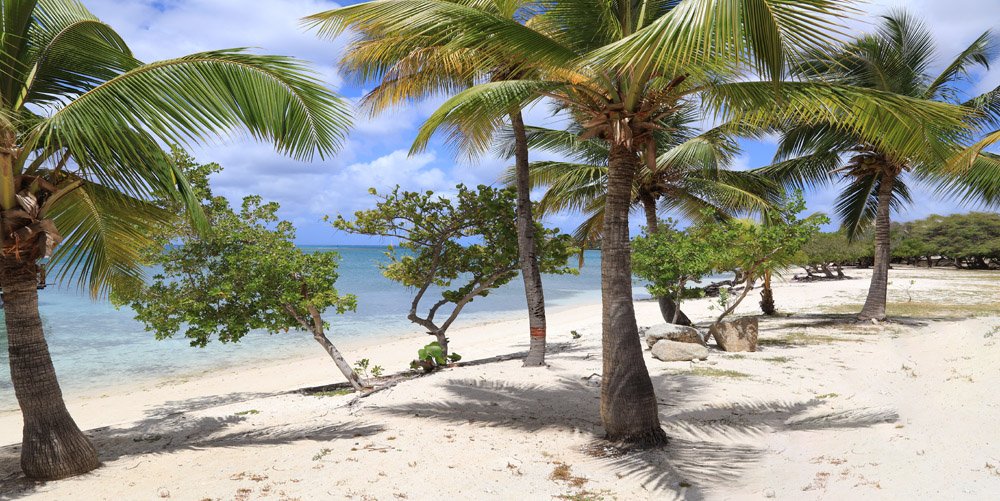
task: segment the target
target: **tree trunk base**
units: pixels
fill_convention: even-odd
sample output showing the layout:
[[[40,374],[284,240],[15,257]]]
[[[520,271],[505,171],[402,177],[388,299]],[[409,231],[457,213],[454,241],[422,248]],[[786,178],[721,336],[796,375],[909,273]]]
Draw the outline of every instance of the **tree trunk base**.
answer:
[[[671,297],[666,296],[662,296],[657,299],[662,316],[665,322],[669,323],[673,323],[674,314],[678,307]],[[677,325],[689,326],[694,325],[683,311],[679,311],[678,314]]]
[[[20,464],[23,472],[28,478],[40,480],[57,480],[82,474],[98,468],[100,464],[95,448],[73,422],[71,417],[67,414],[57,419],[26,425],[24,430]],[[72,424],[72,428],[67,427],[66,420]]]
[[[530,339],[530,345],[528,353],[523,363],[523,367],[545,367],[546,342],[544,327],[539,335],[537,334],[535,329],[533,327]]]
[[[766,288],[761,291],[761,297],[760,306],[763,314],[767,315],[772,316],[776,314],[774,303],[773,294],[772,289]]]
[[[604,438],[616,446],[623,449],[652,449],[666,446],[670,440],[662,428],[657,428],[641,434],[632,434],[625,436],[613,436],[609,434]]]

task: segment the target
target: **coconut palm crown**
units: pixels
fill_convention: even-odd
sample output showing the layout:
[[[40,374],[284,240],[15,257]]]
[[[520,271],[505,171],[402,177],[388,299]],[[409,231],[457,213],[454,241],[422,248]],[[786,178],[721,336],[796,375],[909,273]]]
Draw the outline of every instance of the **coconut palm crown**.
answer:
[[[872,142],[861,135],[823,121],[806,124],[795,124],[782,136],[773,164],[756,172],[796,187],[829,185],[839,179],[846,181],[838,196],[835,210],[851,239],[874,223],[876,252],[874,273],[865,305],[857,317],[862,320],[885,319],[889,250],[890,212],[901,210],[911,202],[910,181],[921,182],[938,191],[960,194],[970,201],[977,198],[975,179],[993,168],[985,158],[963,174],[947,168],[951,157],[948,150],[934,150],[939,138],[929,137],[928,150],[906,152]],[[849,43],[836,45],[810,53],[793,71],[804,78],[871,89],[921,101],[929,105],[948,103],[970,110],[970,118],[978,127],[995,122],[1000,115],[1000,89],[969,99],[962,99],[961,86],[975,67],[986,67],[997,57],[1000,40],[994,31],[984,32],[935,76],[930,70],[935,60],[935,42],[926,26],[905,11],[897,10],[885,15],[876,30]],[[951,135],[957,131],[938,129],[940,133]]]
[[[183,175],[162,147],[167,144],[203,144],[241,130],[254,139],[269,142],[281,153],[303,160],[336,152],[350,123],[348,106],[319,82],[302,62],[283,57],[252,54],[240,49],[205,52],[148,64],[136,59],[122,38],[75,0],[0,1],[3,43],[0,47],[0,212],[2,219],[0,267],[13,386],[25,420],[20,464],[27,477],[43,479],[63,478],[98,467],[96,451],[66,411],[37,312],[38,261],[47,258],[59,277],[72,280],[96,295],[143,280],[140,251],[148,244],[145,229],[165,215],[148,201],[157,193],[191,206],[191,214],[207,232],[205,221]]]

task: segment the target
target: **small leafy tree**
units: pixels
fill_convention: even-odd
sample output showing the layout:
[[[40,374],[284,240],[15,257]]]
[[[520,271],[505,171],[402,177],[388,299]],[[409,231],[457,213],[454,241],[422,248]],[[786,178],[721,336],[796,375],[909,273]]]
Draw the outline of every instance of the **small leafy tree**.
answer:
[[[680,304],[686,293],[686,284],[699,281],[704,276],[712,272],[720,257],[719,248],[707,225],[699,225],[687,230],[676,230],[676,222],[669,219],[660,223],[658,230],[636,238],[632,241],[632,270],[634,275],[650,282],[646,287],[650,294],[655,297],[671,297],[677,306],[674,310],[674,317],[666,320],[677,324],[680,312]]]
[[[818,227],[830,221],[824,215],[814,215],[801,219],[796,216],[806,208],[801,193],[797,192],[774,207],[769,213],[769,224],[756,224],[747,221],[732,219],[725,220],[710,227],[704,237],[722,250],[722,255],[716,266],[717,271],[730,271],[746,276],[746,284],[741,294],[721,308],[721,313],[713,323],[717,324],[734,311],[748,294],[754,281],[787,266],[797,252],[818,231]]]
[[[161,226],[155,236],[156,241],[173,245],[145,252],[150,265],[162,266],[163,271],[155,275],[151,284],[136,289],[117,291],[112,298],[117,305],[129,305],[135,310],[137,318],[161,340],[183,331],[192,346],[203,347],[214,337],[223,343],[240,341],[250,330],[263,329],[271,333],[299,329],[309,331],[356,390],[362,388],[358,376],[327,337],[322,313],[332,310],[338,314],[357,308],[355,295],[341,295],[334,287],[337,277],[338,257],[336,253],[304,253],[293,244],[294,228],[288,221],[277,221],[277,203],[265,203],[257,196],[245,197],[239,214],[232,209],[225,198],[212,196],[207,184],[207,174],[218,171],[218,165],[197,166],[188,156],[174,152],[191,176],[197,194],[201,195],[204,212],[214,228],[210,234],[201,234],[185,224]],[[184,219],[179,211],[176,223]]]
[[[399,239],[401,251],[390,245],[386,254],[391,262],[379,266],[387,278],[416,289],[407,318],[424,328],[436,338],[437,346],[428,345],[415,364],[432,371],[434,364],[426,360],[447,360],[449,355],[447,331],[467,304],[478,297],[484,297],[517,276],[519,267],[515,212],[515,194],[513,190],[479,186],[474,190],[458,184],[456,194],[448,199],[432,193],[401,191],[398,186],[388,195],[379,195],[374,188],[368,191],[380,200],[374,209],[355,212],[353,221],[339,215],[331,222],[335,228],[350,233],[387,237]],[[536,249],[540,272],[552,274],[577,273],[566,265],[567,259],[575,250],[571,245],[571,237],[534,223]],[[432,285],[441,289],[440,298],[421,314],[419,305]],[[453,305],[452,311],[441,324],[435,320],[438,311],[447,304]],[[462,239],[473,240],[470,244],[463,244]]]

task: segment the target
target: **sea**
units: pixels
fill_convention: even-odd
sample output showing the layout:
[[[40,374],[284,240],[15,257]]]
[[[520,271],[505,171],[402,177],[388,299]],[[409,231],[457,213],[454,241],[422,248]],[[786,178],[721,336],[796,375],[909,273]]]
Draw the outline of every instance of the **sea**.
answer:
[[[126,381],[129,385],[151,383],[209,370],[319,354],[321,350],[309,334],[298,330],[270,335],[265,332],[252,332],[237,343],[212,342],[205,348],[191,347],[181,332],[174,338],[158,340],[133,318],[135,313],[128,307],[117,309],[104,299],[95,299],[72,284],[56,284],[39,291],[39,308],[45,333],[60,384],[66,397],[100,394],[103,389],[119,388]],[[377,266],[387,261],[385,247],[363,246],[301,246],[306,252],[336,252],[341,256],[337,291],[358,295],[357,312],[323,315],[331,325],[328,334],[334,344],[376,341],[424,331],[406,319],[414,291],[384,277]],[[579,275],[542,275],[547,308],[558,309],[600,301],[600,251],[586,251]],[[525,314],[524,284],[518,278],[485,297],[477,298],[466,306],[452,327],[512,318]],[[0,412],[15,410],[17,406],[9,376],[6,330],[0,322]],[[637,281],[633,294],[638,298],[648,297],[644,287]],[[446,317],[450,311],[440,311],[438,317]],[[575,256],[570,261],[574,266],[578,261]]]

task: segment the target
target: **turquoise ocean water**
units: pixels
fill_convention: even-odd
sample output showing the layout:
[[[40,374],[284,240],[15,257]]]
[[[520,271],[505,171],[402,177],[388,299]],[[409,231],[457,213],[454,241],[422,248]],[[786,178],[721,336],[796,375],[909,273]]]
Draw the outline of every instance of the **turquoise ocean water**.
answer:
[[[223,344],[215,341],[205,348],[194,348],[182,337],[158,341],[137,322],[129,308],[117,310],[106,301],[94,300],[71,285],[62,284],[39,291],[39,307],[46,336],[61,385],[66,396],[97,393],[126,384],[148,383],[220,367],[241,365],[321,353],[314,340],[307,333],[294,331],[272,335],[255,331],[238,343]],[[329,334],[333,343],[382,339],[424,331],[406,319],[413,291],[383,278],[377,267],[378,262],[385,262],[384,247],[326,247],[310,246],[303,249],[319,252],[337,251],[341,257],[337,287],[340,292],[358,295],[358,312],[323,317],[333,325]],[[543,275],[547,305],[552,309],[600,300],[600,251],[587,251],[585,264],[579,275]],[[479,298],[466,306],[455,325],[515,317],[525,310],[525,302],[521,280],[517,279],[485,298]],[[0,332],[0,412],[17,408],[9,378],[5,329]],[[645,290],[638,283],[635,288],[636,296],[644,296]],[[444,318],[450,312],[442,311],[437,315]]]

